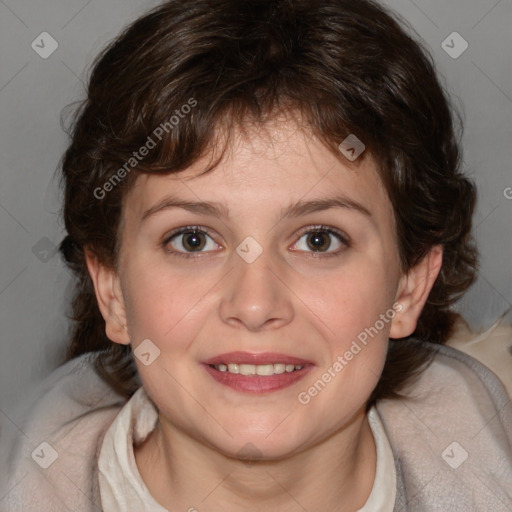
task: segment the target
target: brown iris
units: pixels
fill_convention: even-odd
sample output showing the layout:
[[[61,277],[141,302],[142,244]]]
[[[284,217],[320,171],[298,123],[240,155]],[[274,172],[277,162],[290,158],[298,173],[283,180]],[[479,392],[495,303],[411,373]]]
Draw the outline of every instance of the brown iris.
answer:
[[[331,242],[330,237],[324,232],[312,232],[308,234],[307,241],[308,247],[313,250],[323,252],[327,250],[330,246]]]
[[[183,239],[183,244],[184,248],[188,251],[195,251],[200,250],[204,248],[206,242],[205,240],[204,233],[190,231],[182,233]]]

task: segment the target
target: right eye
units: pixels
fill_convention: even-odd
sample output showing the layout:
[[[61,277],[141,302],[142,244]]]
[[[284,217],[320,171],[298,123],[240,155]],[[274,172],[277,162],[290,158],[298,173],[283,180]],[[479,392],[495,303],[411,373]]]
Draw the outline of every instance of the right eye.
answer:
[[[210,252],[219,247],[213,240],[207,231],[197,226],[186,226],[188,227],[179,228],[168,235],[164,240],[162,245],[166,248],[170,246],[173,250],[166,249],[171,253],[179,257],[197,257],[192,253],[197,253]]]

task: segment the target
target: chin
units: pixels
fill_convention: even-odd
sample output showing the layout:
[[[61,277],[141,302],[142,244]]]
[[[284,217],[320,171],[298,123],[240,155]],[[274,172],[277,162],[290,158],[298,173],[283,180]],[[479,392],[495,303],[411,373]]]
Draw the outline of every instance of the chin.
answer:
[[[216,446],[217,450],[224,453],[228,457],[251,462],[261,461],[265,460],[269,461],[285,459],[303,450],[306,446],[306,439],[293,436],[288,432],[273,433],[269,435],[266,433],[255,433],[252,435],[246,432],[242,435],[237,435],[233,432],[234,438],[229,440],[229,445]]]

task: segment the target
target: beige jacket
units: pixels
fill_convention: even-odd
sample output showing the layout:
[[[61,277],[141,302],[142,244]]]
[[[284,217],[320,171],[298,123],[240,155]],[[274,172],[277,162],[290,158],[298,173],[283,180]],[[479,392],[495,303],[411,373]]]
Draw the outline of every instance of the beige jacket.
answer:
[[[450,347],[428,345],[436,354],[433,362],[409,390],[407,399],[379,401],[377,407],[393,450],[397,472],[397,498],[394,512],[455,511],[510,512],[512,508],[512,405],[502,383],[491,371],[471,357]],[[125,402],[102,381],[93,369],[93,354],[86,354],[69,362],[58,369],[41,385],[32,407],[28,413],[14,442],[1,432],[0,512],[90,512],[102,510],[98,487],[97,458],[104,434]]]

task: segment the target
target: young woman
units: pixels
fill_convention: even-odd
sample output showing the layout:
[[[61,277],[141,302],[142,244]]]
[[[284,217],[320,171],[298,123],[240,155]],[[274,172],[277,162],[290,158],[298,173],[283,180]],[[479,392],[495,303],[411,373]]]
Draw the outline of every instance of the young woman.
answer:
[[[474,280],[477,255],[469,235],[476,190],[463,174],[449,100],[439,84],[431,58],[390,13],[374,2],[339,0],[171,1],[134,22],[98,58],[63,161],[65,239],[60,250],[78,278],[73,310],[75,323],[67,363],[53,374],[26,424],[26,434],[10,461],[5,510],[206,511],[355,511],[510,510],[512,506],[511,401],[498,379],[476,360],[444,346],[455,318],[450,308]]]

